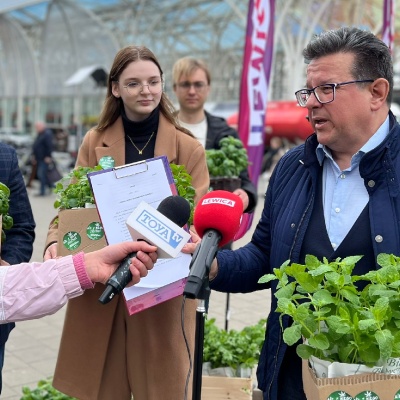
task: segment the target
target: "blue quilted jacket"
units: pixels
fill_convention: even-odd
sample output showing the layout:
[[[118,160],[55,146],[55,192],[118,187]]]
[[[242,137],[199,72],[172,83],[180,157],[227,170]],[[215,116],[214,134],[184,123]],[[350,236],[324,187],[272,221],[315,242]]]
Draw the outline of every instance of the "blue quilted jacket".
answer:
[[[317,181],[320,167],[316,157],[317,138],[314,133],[301,145],[287,152],[278,163],[272,175],[266,195],[262,216],[256,227],[250,243],[235,251],[220,251],[217,256],[219,267],[218,276],[209,284],[213,290],[235,293],[246,293],[270,287],[258,284],[258,278],[267,273],[271,273],[274,268],[279,268],[284,261],[299,262],[301,247],[313,208]],[[373,247],[375,257],[380,253],[392,253],[400,256],[400,126],[390,111],[390,132],[384,141],[376,148],[364,155],[360,163],[360,172],[369,195],[369,214]],[[276,287],[276,280],[270,284],[272,294],[271,299],[271,312],[268,317],[266,336],[259,362],[257,374],[259,387],[264,393],[264,400],[277,400],[277,378],[286,348],[278,318],[280,316],[275,311],[277,304],[274,294]],[[289,322],[284,319],[284,326]]]

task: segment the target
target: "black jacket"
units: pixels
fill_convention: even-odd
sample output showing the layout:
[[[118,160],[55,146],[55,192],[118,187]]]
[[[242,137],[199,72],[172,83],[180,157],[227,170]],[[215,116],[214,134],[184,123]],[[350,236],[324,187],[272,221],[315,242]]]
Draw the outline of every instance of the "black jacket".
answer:
[[[47,157],[51,157],[53,149],[53,134],[49,129],[45,129],[45,130],[37,135],[33,145],[33,153],[37,162],[41,162]]]
[[[236,130],[231,127],[227,124],[226,120],[220,117],[214,116],[207,112],[205,112],[206,117],[207,121],[207,132],[205,149],[220,149],[219,143],[221,139],[230,136],[240,139]],[[241,188],[248,194],[249,200],[249,205],[245,211],[246,213],[253,212],[255,207],[257,203],[257,190],[255,186],[252,182],[247,169],[240,172],[241,184]]]

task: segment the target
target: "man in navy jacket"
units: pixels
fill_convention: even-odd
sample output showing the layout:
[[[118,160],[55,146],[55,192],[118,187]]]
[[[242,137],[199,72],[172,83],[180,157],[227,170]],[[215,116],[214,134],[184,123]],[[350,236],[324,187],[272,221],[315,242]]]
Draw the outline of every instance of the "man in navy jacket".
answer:
[[[0,143],[0,181],[10,189],[9,206],[9,214],[13,219],[13,225],[11,229],[5,231],[6,237],[5,241],[1,245],[1,259],[11,265],[29,261],[32,255],[35,236],[35,224],[30,203],[23,178],[18,165],[17,154],[13,148],[3,143]],[[1,371],[3,367],[4,361],[5,344],[8,338],[10,331],[15,327],[14,323],[0,324],[0,394],[2,385]]]
[[[264,400],[305,400],[302,383],[301,362],[295,351],[295,346],[288,347],[283,341],[275,294],[277,281],[272,281],[269,286],[258,284],[259,278],[279,267],[287,260],[303,264],[307,253],[330,260],[355,255],[364,255],[353,272],[358,275],[378,267],[375,260],[379,253],[400,254],[400,127],[390,109],[393,86],[393,70],[391,54],[387,46],[370,32],[348,27],[322,33],[311,40],[302,53],[308,66],[305,88],[295,92],[299,105],[308,109],[308,116],[315,131],[304,144],[287,152],[278,163],[271,177],[267,191],[262,215],[250,243],[235,251],[220,251],[213,262],[210,273],[210,285],[212,289],[224,292],[250,292],[270,287],[272,292],[271,311],[268,318],[266,336],[259,362],[257,374],[259,387],[263,392]],[[290,326],[291,321],[285,316],[282,327]],[[186,246],[185,251],[193,252],[192,244]]]

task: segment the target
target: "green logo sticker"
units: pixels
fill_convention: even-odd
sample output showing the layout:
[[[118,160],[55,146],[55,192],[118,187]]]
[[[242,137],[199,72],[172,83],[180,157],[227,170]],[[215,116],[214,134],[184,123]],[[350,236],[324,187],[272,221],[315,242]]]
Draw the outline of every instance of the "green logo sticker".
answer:
[[[358,394],[357,394],[354,400],[380,400],[380,397],[375,393],[371,391],[364,391]]]
[[[327,400],[353,400],[353,397],[347,393],[343,391],[336,391],[334,392],[328,396]]]
[[[71,231],[67,233],[66,233],[63,238],[63,243],[66,249],[67,248],[69,250],[74,250],[78,248],[81,244],[81,237],[78,232]]]
[[[100,240],[104,235],[104,230],[102,224],[99,222],[93,222],[88,225],[86,230],[88,238],[92,240]]]
[[[99,161],[99,165],[104,169],[113,168],[115,165],[115,160],[110,156],[103,156]]]
[[[400,390],[398,391],[397,391],[395,395],[394,400],[400,399]]]

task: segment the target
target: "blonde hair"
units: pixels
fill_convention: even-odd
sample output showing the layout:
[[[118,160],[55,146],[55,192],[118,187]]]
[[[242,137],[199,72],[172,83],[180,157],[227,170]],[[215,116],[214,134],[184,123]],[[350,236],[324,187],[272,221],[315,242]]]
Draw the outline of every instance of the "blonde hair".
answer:
[[[115,122],[121,114],[122,100],[121,98],[117,98],[113,95],[112,90],[113,82],[118,81],[122,73],[130,63],[141,60],[153,62],[158,68],[162,79],[163,79],[163,72],[157,59],[153,53],[147,48],[143,46],[137,46],[131,45],[123,48],[116,54],[107,81],[107,92],[101,113],[99,117],[99,122],[96,130],[103,131]],[[160,112],[166,117],[168,121],[174,125],[178,129],[183,130],[176,121],[174,106],[163,91],[159,105]],[[189,131],[185,130],[184,131],[192,136],[193,136]]]
[[[206,63],[200,59],[197,59],[193,57],[184,57],[177,60],[173,66],[172,73],[173,83],[174,87],[182,76],[189,76],[193,74],[198,68],[204,71],[206,75],[208,86],[211,82],[211,76],[210,71]]]

